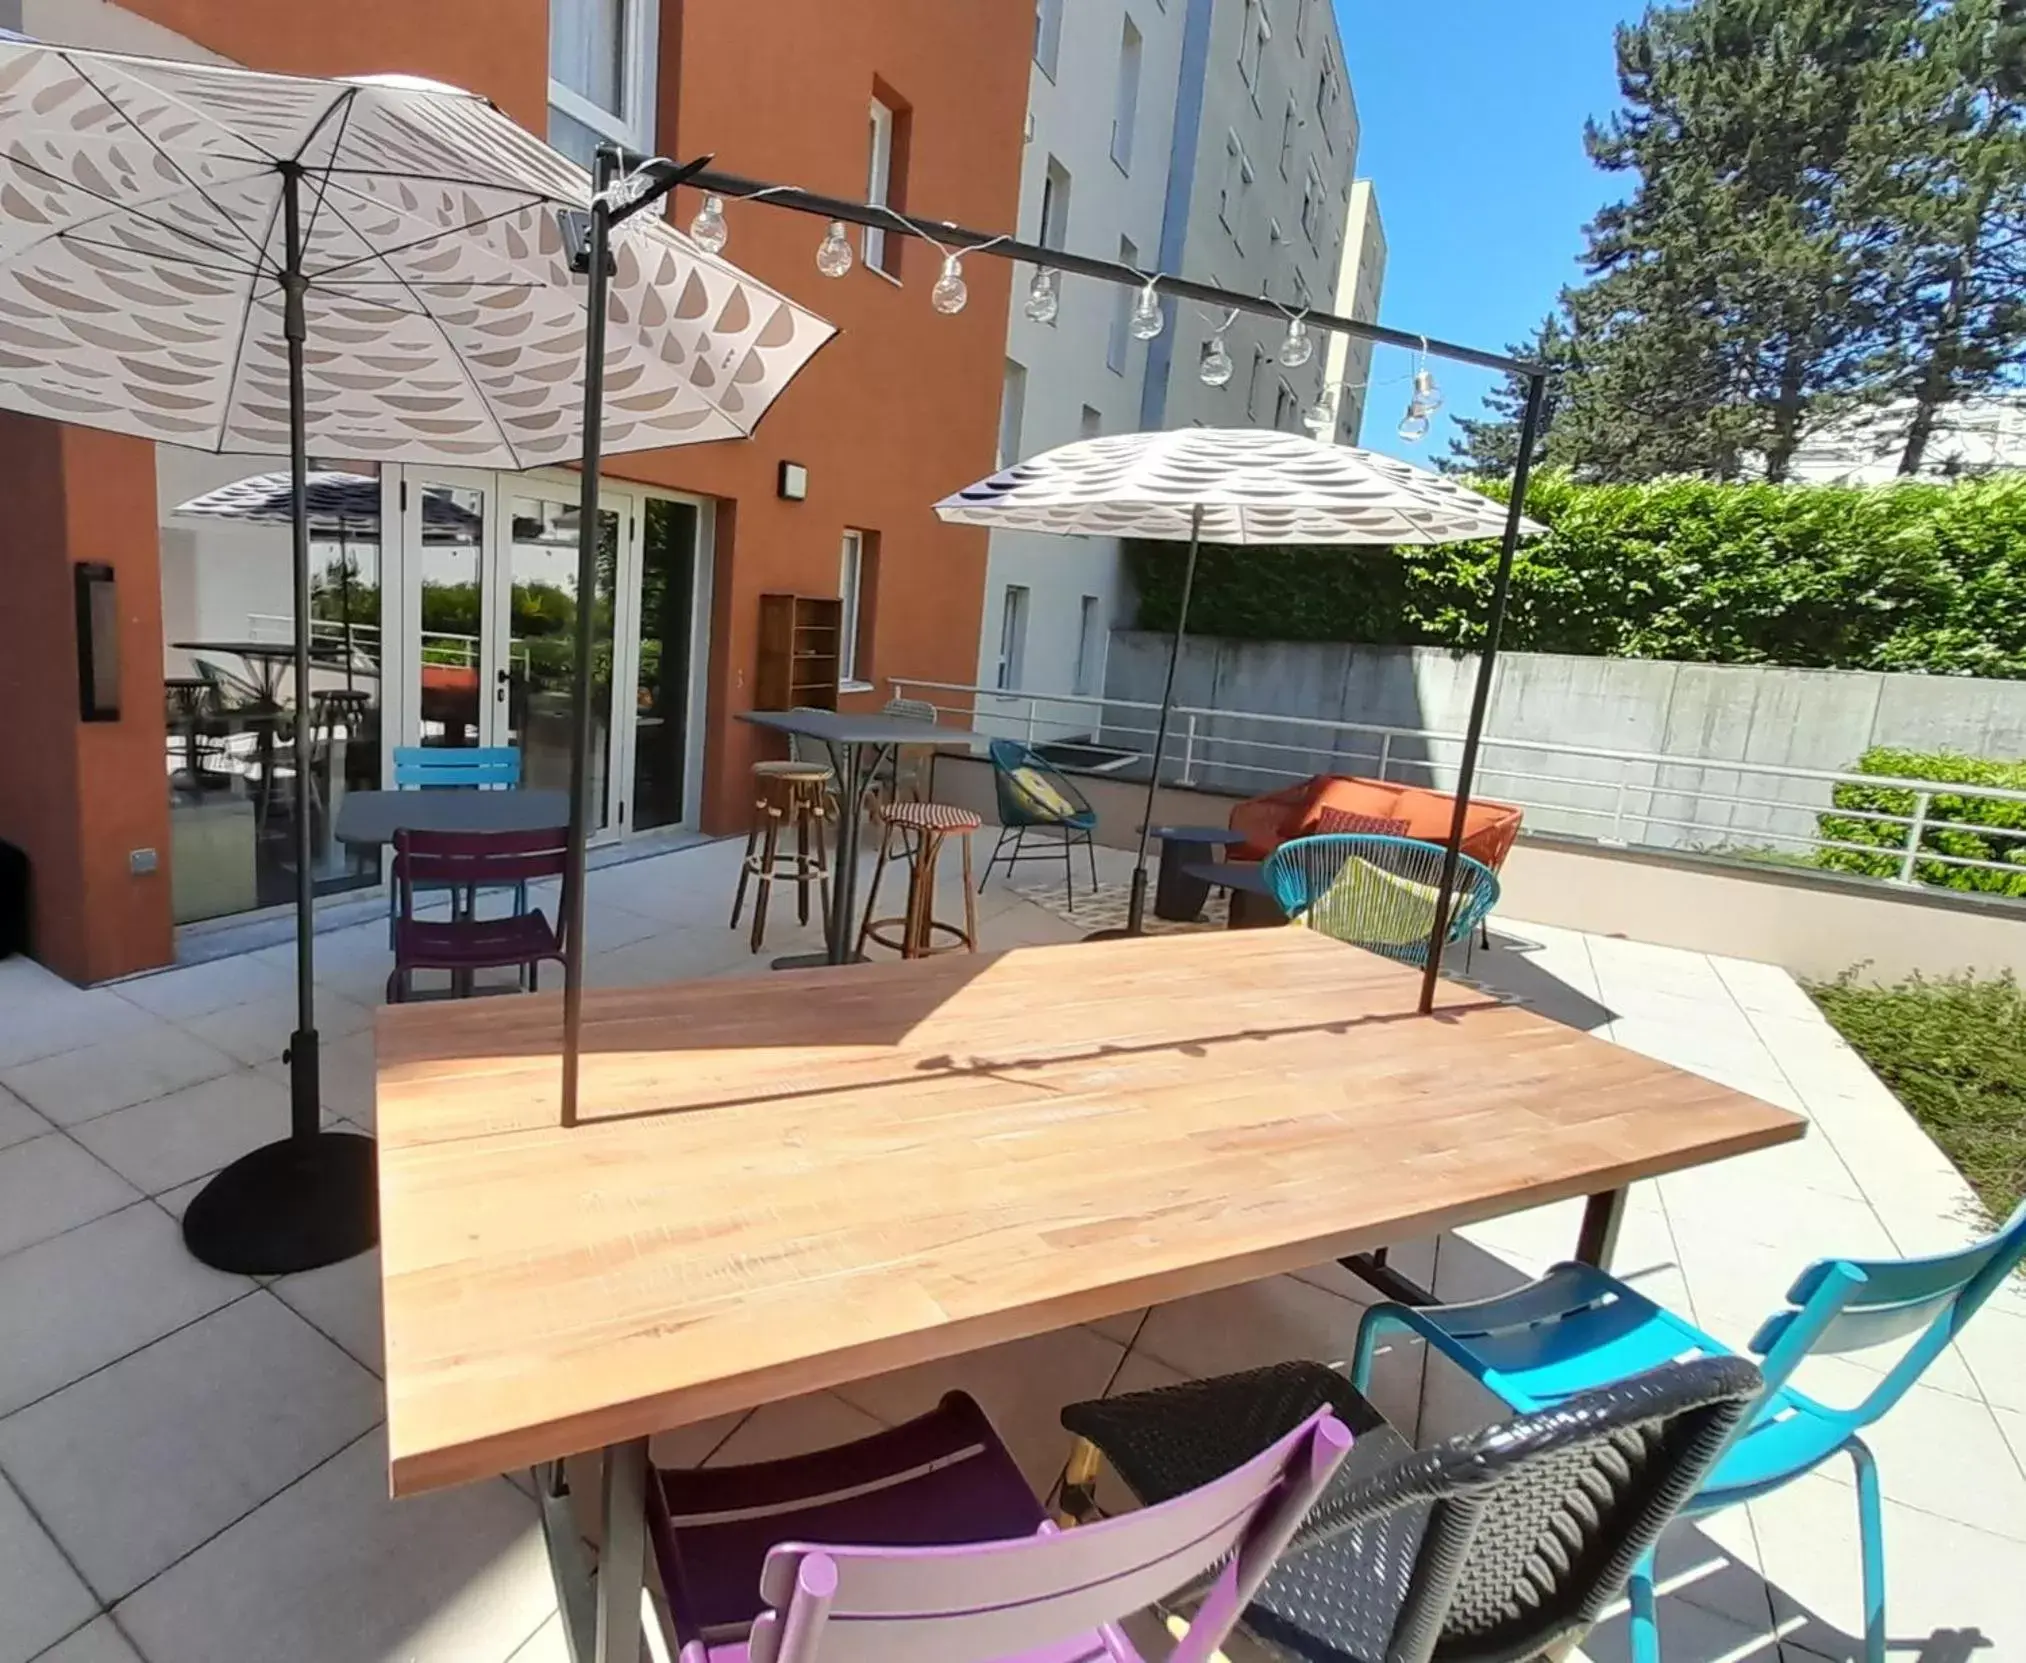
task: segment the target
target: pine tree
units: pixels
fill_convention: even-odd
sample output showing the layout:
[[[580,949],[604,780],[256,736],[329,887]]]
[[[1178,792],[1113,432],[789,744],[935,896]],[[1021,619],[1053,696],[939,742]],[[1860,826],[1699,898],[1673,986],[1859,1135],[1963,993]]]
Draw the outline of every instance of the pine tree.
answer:
[[[1517,458],[1520,426],[1528,393],[1528,377],[1510,373],[1484,396],[1484,405],[1494,414],[1477,418],[1459,416],[1453,421],[1458,433],[1450,438],[1450,453],[1434,461],[1441,472],[1494,478],[1511,476]],[[1563,385],[1563,375],[1572,363],[1572,338],[1560,312],[1546,315],[1529,341],[1506,346],[1507,356],[1546,366],[1558,372],[1549,380],[1535,457],[1537,464],[1547,453]]]

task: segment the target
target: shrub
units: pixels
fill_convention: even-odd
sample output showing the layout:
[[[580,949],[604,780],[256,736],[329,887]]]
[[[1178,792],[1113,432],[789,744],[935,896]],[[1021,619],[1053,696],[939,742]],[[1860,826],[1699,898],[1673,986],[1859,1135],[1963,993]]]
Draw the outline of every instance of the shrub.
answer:
[[[1688,479],[1592,486],[1547,473],[1531,484],[1526,509],[1550,534],[1520,546],[1503,645],[1510,650],[2026,678],[2026,475],[1961,482],[1852,487],[1725,484]],[[1202,634],[1236,638],[1472,647],[1482,642],[1497,556],[1494,542],[1391,549],[1205,547],[1190,622]],[[1133,543],[1127,553],[1140,596],[1139,627],[1173,629],[1184,562],[1173,543]]]
[[[2026,897],[2026,803],[1939,791],[1930,797],[1919,848],[1932,854],[1996,862],[2017,868],[2017,872],[1999,872],[1917,858],[1913,874],[1920,883],[1958,890]],[[1874,855],[1850,849],[1820,849],[1816,863],[1825,868],[1887,878],[1899,876],[1908,827],[1902,823],[1852,817],[1849,810],[1912,816],[1919,794],[1912,788],[1839,784],[1832,793],[1833,810],[1818,816],[1818,836],[1840,842],[1872,845],[1893,852]],[[2026,762],[2001,762],[1948,753],[1926,753],[1875,746],[1859,757],[1855,772],[1948,784],[1974,784],[2026,791]]]
[[[1833,1025],[1892,1090],[1962,1172],[1997,1219],[2007,1216],[2026,1192],[2026,994],[2010,975],[1984,981],[1965,976],[1930,980],[1917,977],[1891,988],[1860,985],[1849,972],[1834,982],[1808,989]]]

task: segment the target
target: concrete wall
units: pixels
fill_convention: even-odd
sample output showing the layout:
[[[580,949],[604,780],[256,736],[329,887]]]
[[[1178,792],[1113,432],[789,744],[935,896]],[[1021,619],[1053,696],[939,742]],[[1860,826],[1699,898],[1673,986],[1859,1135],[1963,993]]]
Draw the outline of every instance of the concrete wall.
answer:
[[[1797,848],[1830,800],[1827,783],[1747,774],[1720,764],[1737,760],[1823,771],[1847,770],[1873,744],[1953,750],[1989,757],[2026,757],[2026,682],[1510,653],[1497,664],[1479,785],[1482,794],[1525,802],[1530,829],[1679,849]],[[1189,640],[1177,684],[1178,703],[1461,734],[1478,660],[1439,649]],[[1360,734],[1326,735],[1269,720],[1201,719],[1193,780],[1250,794],[1286,777],[1324,771],[1377,773],[1381,742]],[[1108,698],[1157,700],[1169,638],[1136,630],[1115,635],[1108,658]],[[1442,786],[1453,783],[1459,746],[1396,738],[1391,743],[1386,776]],[[1499,738],[1696,758],[1695,765],[1664,765],[1546,754],[1499,746]],[[1116,710],[1107,725],[1144,724],[1144,715]],[[1290,747],[1277,751],[1218,742],[1243,740]],[[1169,751],[1179,767],[1182,738]]]

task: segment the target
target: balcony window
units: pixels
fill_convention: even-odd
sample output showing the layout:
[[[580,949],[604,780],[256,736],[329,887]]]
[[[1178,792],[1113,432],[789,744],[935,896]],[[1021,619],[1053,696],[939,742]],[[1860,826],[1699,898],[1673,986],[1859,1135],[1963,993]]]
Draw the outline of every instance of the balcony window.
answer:
[[[650,0],[549,0],[549,140],[555,147],[588,168],[599,141],[614,141],[639,152],[654,152],[653,118],[656,5]]]
[[[896,170],[898,111],[875,96],[869,103],[867,180],[866,201],[874,207],[898,206],[899,193]],[[897,275],[899,238],[890,238],[885,228],[876,225],[863,228],[863,256],[866,266],[890,276]]]
[[[1132,158],[1143,45],[1141,34],[1128,16],[1123,24],[1110,151],[1113,160],[1122,171],[1130,173]]]
[[[1033,54],[1034,62],[1052,82],[1057,75],[1063,17],[1063,0],[1037,0],[1036,13],[1036,28]]]

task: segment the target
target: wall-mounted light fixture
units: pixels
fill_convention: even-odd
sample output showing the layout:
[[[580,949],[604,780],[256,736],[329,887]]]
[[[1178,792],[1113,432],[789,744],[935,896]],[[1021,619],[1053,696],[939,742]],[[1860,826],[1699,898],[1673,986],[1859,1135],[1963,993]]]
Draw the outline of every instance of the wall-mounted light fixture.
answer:
[[[777,494],[781,499],[791,501],[802,501],[806,499],[808,478],[807,469],[802,463],[783,460],[778,467]]]
[[[118,721],[120,714],[119,620],[114,569],[103,563],[78,563],[73,567],[81,721],[88,722]]]

